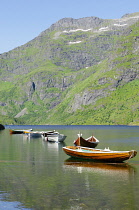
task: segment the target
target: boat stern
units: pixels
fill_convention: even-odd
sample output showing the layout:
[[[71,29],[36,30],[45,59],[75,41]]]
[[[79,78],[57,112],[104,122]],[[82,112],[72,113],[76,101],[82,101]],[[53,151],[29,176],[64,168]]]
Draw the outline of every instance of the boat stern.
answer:
[[[130,153],[131,153],[130,158],[132,158],[136,156],[137,155],[137,151],[135,150],[131,150]]]

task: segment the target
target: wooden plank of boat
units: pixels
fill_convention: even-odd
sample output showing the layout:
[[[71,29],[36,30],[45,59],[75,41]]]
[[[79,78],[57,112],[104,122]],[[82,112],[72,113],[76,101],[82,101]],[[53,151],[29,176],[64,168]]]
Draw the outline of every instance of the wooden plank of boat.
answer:
[[[11,129],[9,130],[10,134],[23,134],[25,131],[28,132],[32,131],[32,129],[26,130],[15,130]]]
[[[133,150],[129,151],[115,151],[107,149],[94,149],[85,147],[77,146],[65,146],[67,147],[63,147],[64,152],[68,155],[72,157],[84,159],[95,160],[95,161],[112,162],[119,163],[134,157],[137,155],[137,151]]]
[[[95,136],[90,136],[89,138],[85,139],[83,138],[81,134],[78,134],[78,138],[73,142],[75,146],[80,146],[94,148],[98,145],[99,141]]]

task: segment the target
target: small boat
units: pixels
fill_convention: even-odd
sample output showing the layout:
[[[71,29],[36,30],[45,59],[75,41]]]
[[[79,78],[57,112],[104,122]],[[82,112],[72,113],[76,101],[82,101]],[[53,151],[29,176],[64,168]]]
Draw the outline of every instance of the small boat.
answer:
[[[25,133],[28,137],[29,138],[40,138],[42,134],[42,132],[40,131],[24,131],[24,135]]]
[[[137,155],[137,151],[133,150],[129,151],[114,151],[109,149],[96,149],[84,147],[78,146],[67,146],[63,147],[64,152],[68,155],[75,158],[86,159],[90,160],[106,162],[119,163],[132,158],[136,156]]]
[[[75,146],[80,146],[94,148],[98,145],[99,141],[96,137],[92,136],[88,137],[90,138],[84,139],[82,136],[82,134],[78,134],[78,138],[73,142]]]
[[[9,130],[10,134],[23,134],[25,131],[28,132],[32,131],[32,129],[26,130],[15,130],[11,129]]]
[[[42,137],[45,141],[54,142],[63,142],[67,136],[63,135],[65,134],[60,134],[60,133],[54,130],[55,131],[50,131],[44,132],[42,133]]]

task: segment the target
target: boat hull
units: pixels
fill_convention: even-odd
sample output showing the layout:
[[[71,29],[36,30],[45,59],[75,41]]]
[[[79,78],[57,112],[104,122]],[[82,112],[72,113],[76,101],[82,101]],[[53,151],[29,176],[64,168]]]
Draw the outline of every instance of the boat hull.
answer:
[[[54,142],[63,142],[65,140],[66,136],[62,134],[49,134],[51,135],[47,135],[45,138],[44,136],[45,140],[45,141]]]
[[[99,142],[100,141],[93,136],[89,137],[90,138],[84,139],[83,137],[79,136],[77,139],[77,140],[74,141],[74,145],[76,146],[80,146],[84,147],[95,148],[98,144]]]
[[[26,130],[13,130],[11,129],[9,130],[10,134],[23,134],[24,132],[28,132],[32,131],[32,129]]]
[[[41,138],[42,132],[36,131],[24,131],[24,134],[28,136],[28,138]]]
[[[42,133],[42,137],[45,141],[54,142],[63,142],[67,136],[63,135],[65,134],[60,134],[60,133],[54,130],[55,131],[50,131],[44,132]]]
[[[68,155],[75,158],[86,159],[97,161],[110,162],[119,163],[129,159],[135,157],[137,153],[135,150],[127,151],[115,151],[98,149],[94,149],[82,147],[66,146],[68,147],[63,147],[64,152]]]

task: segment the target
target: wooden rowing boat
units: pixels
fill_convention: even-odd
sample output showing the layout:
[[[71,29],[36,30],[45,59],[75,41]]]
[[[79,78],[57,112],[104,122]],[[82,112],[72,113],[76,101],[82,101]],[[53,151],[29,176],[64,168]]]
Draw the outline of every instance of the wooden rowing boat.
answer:
[[[24,132],[28,132],[32,131],[32,129],[26,130],[15,130],[11,129],[9,130],[10,134],[23,134]]]
[[[78,138],[73,142],[75,146],[80,146],[94,148],[98,145],[99,141],[96,137],[92,136],[88,137],[90,138],[84,139],[81,134],[78,134]]]
[[[119,163],[132,158],[136,156],[137,155],[137,151],[133,150],[129,151],[114,151],[109,149],[96,149],[84,147],[78,146],[66,146],[64,147],[63,148],[64,152],[68,155],[72,157],[77,158],[93,160],[97,161],[110,162]]]

